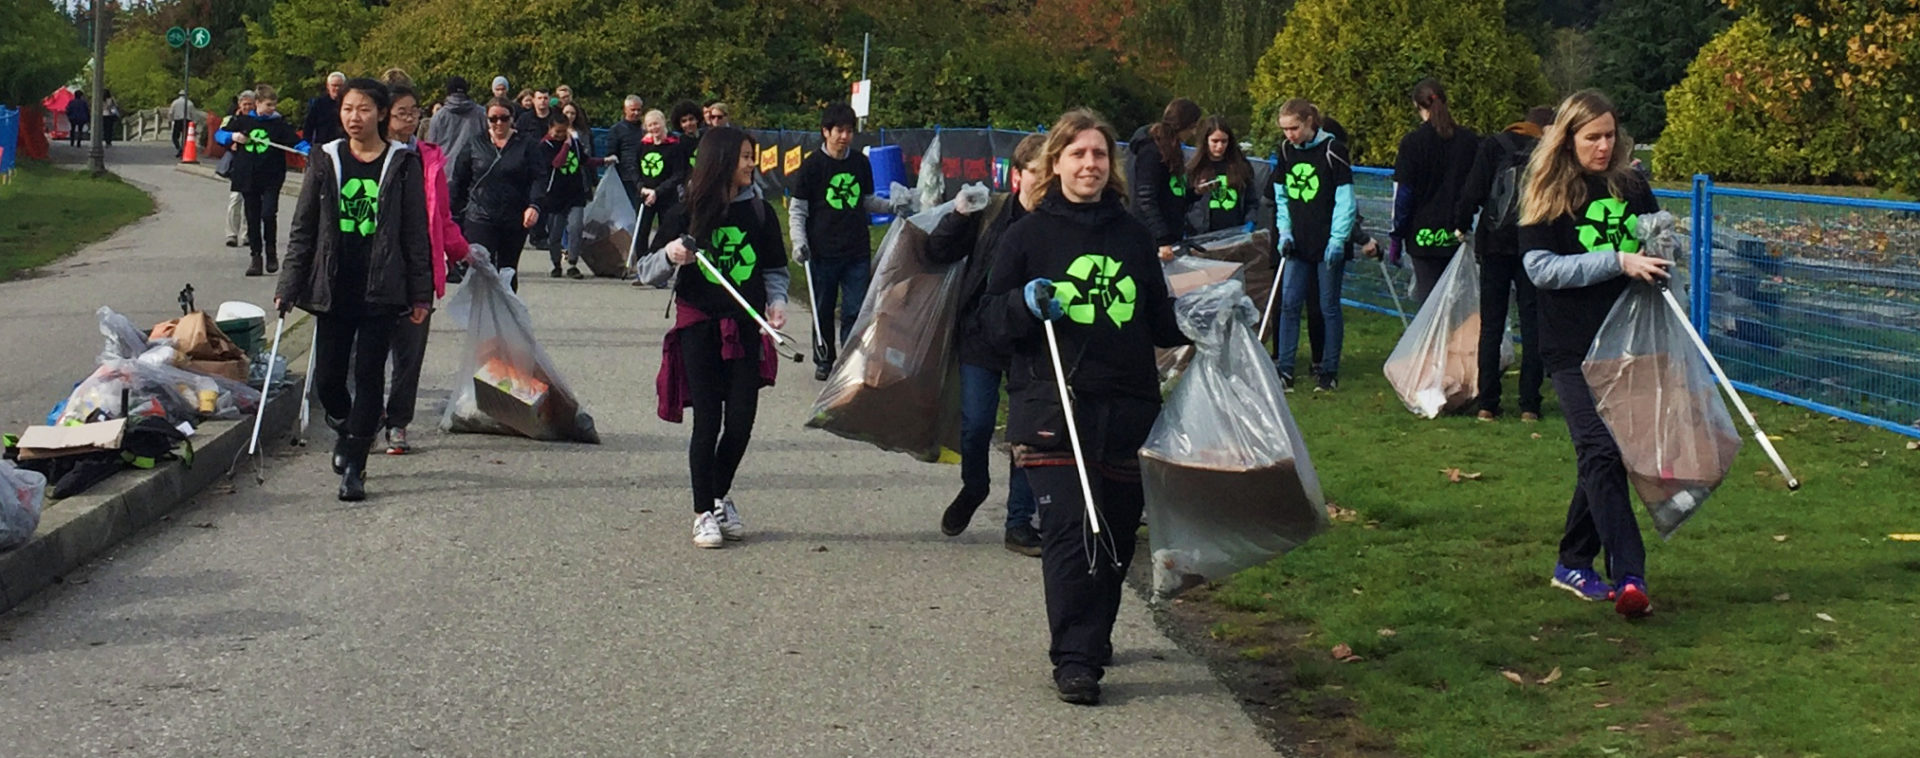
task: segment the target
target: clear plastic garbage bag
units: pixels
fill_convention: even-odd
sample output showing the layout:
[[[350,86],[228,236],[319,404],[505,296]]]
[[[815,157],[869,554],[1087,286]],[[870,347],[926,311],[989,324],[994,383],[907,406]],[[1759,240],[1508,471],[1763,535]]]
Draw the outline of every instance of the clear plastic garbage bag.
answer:
[[[1162,264],[1170,295],[1177,300],[1209,284],[1242,277],[1246,262],[1215,260],[1189,255],[1182,255]],[[1156,365],[1164,392],[1190,362],[1193,354],[1193,346],[1181,346],[1173,348],[1156,348]]]
[[[114,311],[110,307],[102,306],[96,311],[99,321],[99,329],[104,338],[103,351],[97,359],[96,364],[116,359],[135,359],[151,347],[147,332],[136,328],[127,317]]]
[[[1169,595],[1265,562],[1297,546],[1327,528],[1328,520],[1320,484],[1269,357],[1253,335],[1260,316],[1238,281],[1230,280],[1201,288],[1174,303],[1181,330],[1195,341],[1196,357],[1166,401],[1140,453],[1156,593]]]
[[[592,417],[580,408],[576,398],[536,340],[530,315],[522,301],[513,293],[484,246],[471,245],[469,278],[447,302],[447,316],[467,330],[466,347],[439,427],[447,432],[516,435],[547,441],[564,440],[598,444],[600,440]]]
[[[236,419],[252,414],[259,404],[259,390],[233,380],[191,372],[174,366],[175,350],[170,344],[155,344],[137,358],[106,360],[73,390],[54,424],[69,425],[123,417],[152,416],[164,418],[174,424],[185,422],[197,424],[207,419]]]
[[[37,472],[18,468],[10,461],[0,461],[0,551],[11,550],[27,543],[36,531],[43,507],[47,484],[45,476]]]
[[[1603,323],[1582,366],[1598,412],[1618,443],[1629,480],[1662,536],[1667,538],[1692,516],[1727,476],[1743,441],[1719,391],[1716,379],[1688,332],[1689,324],[1676,315],[1657,287],[1635,281],[1621,294]],[[1670,258],[1674,253],[1659,249],[1667,243],[1654,238],[1643,215],[1642,235],[1648,238],[1648,253]],[[1684,308],[1685,292],[1673,290]]]
[[[1383,372],[1408,410],[1424,418],[1435,418],[1442,413],[1462,409],[1474,401],[1478,393],[1478,354],[1481,324],[1479,266],[1470,243],[1461,246],[1393,350]],[[1500,366],[1510,366],[1514,360],[1511,337],[1502,337]]]
[[[839,359],[815,403],[807,425],[933,463],[959,447],[960,405],[959,359],[955,345],[965,263],[933,264],[926,255],[928,235],[952,209],[957,199],[906,219],[895,219],[881,243],[868,293]],[[986,186],[977,183],[961,190],[977,207],[985,205]]]
[[[593,197],[584,210],[580,244],[581,257],[596,277],[624,277],[637,223],[636,210],[616,171],[608,169],[599,181]]]

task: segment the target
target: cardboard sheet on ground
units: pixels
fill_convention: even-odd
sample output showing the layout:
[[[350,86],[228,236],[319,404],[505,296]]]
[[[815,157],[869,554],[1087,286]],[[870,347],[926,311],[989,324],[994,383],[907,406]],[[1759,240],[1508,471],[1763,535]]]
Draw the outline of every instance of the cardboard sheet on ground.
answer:
[[[566,440],[596,444],[600,441],[592,417],[583,410],[535,338],[530,314],[491,262],[491,256],[482,246],[474,245],[469,277],[447,304],[447,315],[467,329],[466,347],[440,427],[448,432],[517,435],[539,440]]]
[[[1261,316],[1238,281],[1230,280],[1202,288],[1175,302],[1180,329],[1195,341],[1196,357],[1168,398],[1140,453],[1147,508],[1155,592],[1167,596],[1262,563],[1292,549],[1329,526],[1319,481],[1270,359],[1253,334]]]
[[[1470,244],[1463,244],[1453,258],[1387,360],[1383,371],[1405,406],[1415,414],[1428,419],[1467,407],[1478,396],[1478,361],[1481,321],[1480,308],[1479,267]],[[1511,338],[1502,336],[1500,364],[1503,370],[1514,362]]]
[[[619,179],[618,171],[608,169],[599,181],[593,197],[584,210],[581,238],[581,257],[596,277],[621,277],[625,274],[626,262],[636,223],[636,211]]]

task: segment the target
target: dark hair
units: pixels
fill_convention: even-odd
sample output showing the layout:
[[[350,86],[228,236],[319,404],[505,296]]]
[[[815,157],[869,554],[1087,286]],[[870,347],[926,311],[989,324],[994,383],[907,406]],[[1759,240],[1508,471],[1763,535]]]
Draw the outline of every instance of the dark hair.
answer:
[[[1211,180],[1220,174],[1223,165],[1228,186],[1238,190],[1243,190],[1251,187],[1252,177],[1251,167],[1238,142],[1237,137],[1223,115],[1215,115],[1204,120],[1196,132],[1198,149],[1186,168],[1190,186],[1197,186]],[[1225,155],[1216,162],[1210,155],[1207,142],[1215,132],[1226,133],[1228,145]]]
[[[826,107],[822,113],[820,125],[823,131],[838,127],[844,127],[850,130],[857,129],[858,118],[852,107],[845,103],[835,103]]]
[[[544,126],[550,130],[553,126],[566,126],[570,128],[573,126],[573,122],[566,117],[562,108],[550,108],[548,116],[544,120]]]
[[[1555,112],[1553,108],[1545,106],[1537,106],[1528,110],[1525,120],[1535,125],[1543,128],[1552,124],[1554,120]]]
[[[488,100],[483,108],[483,113],[494,107],[500,107],[506,109],[510,115],[514,114],[517,109],[517,105],[514,101],[504,97],[496,96]]]
[[[1454,135],[1457,125],[1450,113],[1444,88],[1437,79],[1429,78],[1419,82],[1411,91],[1411,98],[1418,107],[1425,109],[1429,112],[1429,122],[1443,140],[1450,140]]]
[[[687,186],[689,232],[698,240],[703,240],[719,227],[733,198],[732,178],[738,166],[738,157],[742,144],[758,144],[750,134],[736,127],[721,127],[708,130],[698,143],[697,153],[704,157],[695,162]]]
[[[391,102],[395,102],[404,97],[413,97],[416,101],[417,106],[420,98],[418,93],[411,84],[400,82],[394,82],[388,84],[387,88]]]
[[[700,120],[701,107],[690,100],[683,100],[678,102],[671,108],[669,121],[670,126],[677,129],[685,116],[692,116]]]
[[[1185,98],[1175,98],[1164,108],[1161,120],[1150,128],[1149,133],[1157,145],[1163,162],[1170,173],[1177,174],[1182,173],[1184,157],[1181,147],[1179,135],[1193,128],[1200,120],[1203,114],[1199,106],[1192,100]]]
[[[464,77],[457,75],[453,75],[446,78],[444,84],[444,89],[450,94],[456,93],[465,94],[469,91],[469,83]]]
[[[373,101],[379,114],[376,120],[377,134],[383,139],[387,137],[387,121],[386,116],[390,110],[392,100],[389,88],[379,81],[364,77],[348,78],[344,85],[340,99],[343,104],[348,93],[359,92]]]

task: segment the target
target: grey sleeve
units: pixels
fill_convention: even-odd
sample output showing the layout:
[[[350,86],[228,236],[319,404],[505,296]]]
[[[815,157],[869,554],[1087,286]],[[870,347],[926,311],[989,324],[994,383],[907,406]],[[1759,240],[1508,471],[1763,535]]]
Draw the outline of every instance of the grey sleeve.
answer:
[[[894,209],[889,199],[880,197],[876,194],[867,194],[862,197],[861,206],[863,211],[870,213],[879,213],[884,214],[893,213]]]
[[[809,209],[808,201],[797,198],[790,198],[788,205],[788,215],[789,233],[794,250],[805,249],[811,250],[806,232]]]
[[[761,274],[767,293],[767,301],[770,306],[788,302],[791,280],[791,273],[787,268],[765,269]]]
[[[669,260],[663,249],[642,256],[637,264],[636,278],[649,285],[659,288],[667,287],[677,269]]]
[[[1556,290],[1584,287],[1599,283],[1621,276],[1623,272],[1618,254],[1597,254],[1559,255],[1547,250],[1531,250],[1524,255],[1524,268],[1530,280],[1539,288]]]

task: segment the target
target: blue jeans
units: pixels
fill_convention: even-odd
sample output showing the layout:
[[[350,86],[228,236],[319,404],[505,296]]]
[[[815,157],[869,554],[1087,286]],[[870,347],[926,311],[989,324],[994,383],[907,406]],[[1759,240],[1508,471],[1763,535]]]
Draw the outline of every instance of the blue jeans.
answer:
[[[1280,318],[1278,324],[1276,366],[1281,373],[1293,376],[1299,339],[1302,308],[1306,306],[1309,277],[1313,277],[1318,286],[1319,301],[1316,305],[1325,323],[1325,347],[1320,369],[1323,375],[1337,377],[1344,335],[1341,296],[1345,261],[1312,263],[1289,258],[1285,260],[1286,269],[1282,286]]]
[[[961,472],[964,487],[982,489],[990,488],[991,443],[997,422],[1002,372],[973,365],[961,364],[962,429],[961,434]],[[1010,463],[1010,477],[1006,524],[1008,528],[1018,525],[1031,525],[1037,509],[1025,470]]]
[[[871,258],[864,256],[848,258],[813,259],[810,263],[811,278],[809,285],[815,315],[819,320],[820,335],[816,335],[816,343],[824,336],[826,344],[815,344],[814,356],[815,364],[831,367],[836,360],[838,344],[849,339],[852,327],[861,309],[871,276]],[[833,320],[836,298],[839,302],[839,325],[836,341]]]

